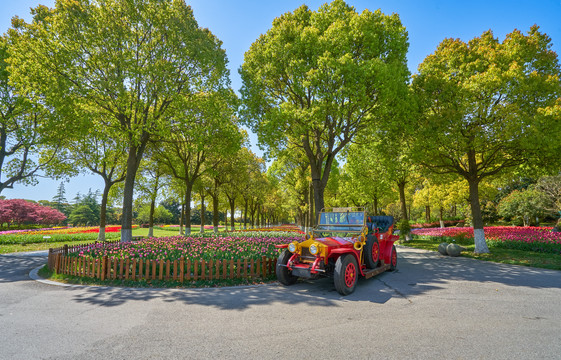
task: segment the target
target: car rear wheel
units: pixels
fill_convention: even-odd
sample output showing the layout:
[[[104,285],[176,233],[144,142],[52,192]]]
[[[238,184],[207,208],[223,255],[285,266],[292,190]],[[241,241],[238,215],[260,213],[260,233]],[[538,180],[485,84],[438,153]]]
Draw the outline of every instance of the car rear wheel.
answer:
[[[393,271],[396,270],[397,266],[397,253],[395,245],[393,245],[392,248],[390,259],[390,267],[389,271]]]
[[[276,272],[277,280],[282,284],[286,286],[292,285],[297,281],[298,277],[293,275],[291,270],[289,270],[286,266],[288,262],[292,255],[292,253],[285,249],[278,258],[276,266]]]
[[[368,235],[364,251],[364,257],[367,268],[373,269],[377,267],[379,263],[380,257],[380,248],[378,240],[374,235]]]
[[[346,295],[350,294],[354,291],[356,286],[359,273],[359,270],[357,262],[355,258],[352,254],[344,254],[338,258],[335,265],[334,276],[334,284],[337,291],[342,295]]]

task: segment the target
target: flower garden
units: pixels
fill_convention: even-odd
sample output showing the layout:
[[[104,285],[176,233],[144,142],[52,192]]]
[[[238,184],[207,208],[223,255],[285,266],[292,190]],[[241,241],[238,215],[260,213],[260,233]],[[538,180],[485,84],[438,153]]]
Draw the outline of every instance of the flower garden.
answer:
[[[484,230],[487,244],[491,247],[548,253],[561,254],[561,232],[552,232],[552,227],[522,227],[499,226],[495,227],[485,227]],[[439,239],[443,241],[449,241],[456,242],[460,244],[473,243],[473,228],[463,227],[453,227],[449,228],[434,228],[416,229],[411,232],[415,235],[422,238]]]
[[[278,256],[278,250],[274,245],[303,240],[301,231],[294,227],[275,227],[277,228],[256,229],[222,233],[218,235],[210,234],[195,234],[189,237],[175,236],[148,239],[125,243],[117,241],[76,246],[49,250],[48,268],[60,274],[103,280],[146,281],[164,280],[172,283],[198,280],[223,282],[234,279],[270,279],[274,274],[274,265]]]
[[[23,230],[16,230],[0,231],[0,245],[11,244],[26,244],[48,242],[46,243],[69,241],[92,241],[96,240],[99,232],[99,227],[54,227],[52,228],[31,229]],[[106,235],[105,236],[107,240],[118,239],[120,236],[121,225],[112,225],[105,228]]]

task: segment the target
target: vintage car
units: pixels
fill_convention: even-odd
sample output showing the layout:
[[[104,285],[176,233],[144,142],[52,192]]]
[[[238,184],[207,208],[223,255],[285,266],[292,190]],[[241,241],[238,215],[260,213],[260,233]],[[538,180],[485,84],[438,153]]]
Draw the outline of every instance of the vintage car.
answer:
[[[353,292],[356,286],[359,275],[369,278],[382,272],[395,269],[397,264],[397,255],[394,243],[400,236],[393,235],[394,219],[390,216],[366,216],[365,210],[348,208],[335,208],[328,211],[322,210],[318,217],[318,225],[306,235],[306,239],[302,242],[295,241],[288,244],[276,245],[283,250],[279,256],[276,267],[277,280],[284,285],[292,285],[300,278],[312,279],[324,276],[333,277],[335,288],[341,295],[347,295]]]

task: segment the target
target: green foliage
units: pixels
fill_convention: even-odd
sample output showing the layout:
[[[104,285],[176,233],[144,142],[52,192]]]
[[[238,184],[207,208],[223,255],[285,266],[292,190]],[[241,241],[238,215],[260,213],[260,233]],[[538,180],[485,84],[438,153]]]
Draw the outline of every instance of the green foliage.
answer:
[[[477,229],[483,229],[478,186],[482,179],[509,172],[523,164],[538,165],[559,158],[558,153],[561,143],[557,135],[561,131],[560,102],[561,93],[560,68],[557,55],[552,49],[551,39],[534,25],[525,36],[518,29],[507,35],[502,44],[489,30],[466,43],[458,39],[445,39],[433,54],[429,55],[419,66],[419,74],[414,76],[412,85],[420,106],[420,115],[411,118],[416,140],[413,145],[417,161],[433,172],[439,174],[453,173],[460,176],[469,182],[473,225]],[[476,240],[477,252],[488,252],[484,238],[478,236]]]
[[[409,221],[407,219],[403,219],[399,222],[397,227],[400,232],[400,236],[403,240],[405,236],[411,232],[411,229]]]
[[[534,223],[536,218],[541,218],[544,214],[546,199],[543,193],[537,190],[533,186],[524,190],[515,190],[501,200],[498,206],[498,214],[508,220],[512,220],[518,224],[528,225]]]
[[[164,207],[161,205],[154,208],[154,216],[153,214],[154,223],[162,224],[166,224],[171,222],[173,215]],[[140,208],[136,219],[142,223],[148,223],[150,216],[150,205],[148,204]]]
[[[126,143],[127,165],[123,203],[123,233],[128,241],[132,222],[132,210],[134,179],[149,140],[157,136],[164,138],[177,128],[178,123],[188,124],[191,119],[180,116],[184,105],[192,99],[192,94],[224,88],[228,82],[225,51],[220,48],[221,42],[207,30],[199,27],[190,8],[182,1],[145,0],[141,1],[106,0],[99,2],[77,1],[58,1],[55,10],[40,6],[33,10],[34,16],[33,22],[28,24],[19,18],[15,23],[15,29],[10,32],[18,41],[10,63],[14,81],[24,94],[42,99],[64,119],[63,123],[72,125],[81,134],[93,123],[101,124],[92,128],[108,135],[117,142]]]
[[[1,36],[0,41],[0,193],[6,188],[11,189],[15,184],[35,185],[37,181],[37,172],[46,169],[48,165],[54,158],[58,149],[58,141],[52,137],[52,127],[56,122],[56,117],[41,105],[18,93],[10,80],[13,76],[12,71],[8,66],[9,57],[13,54],[14,49],[13,38],[8,36]],[[58,125],[61,129],[63,124]]]
[[[89,226],[99,225],[100,215],[100,209],[98,201],[97,203],[98,192],[93,193],[90,189],[86,195],[82,196],[79,194],[77,194],[73,208],[68,218],[68,222],[76,226],[80,225]]]
[[[270,29],[252,44],[244,59],[240,72],[243,83],[242,92],[244,121],[258,134],[260,142],[276,153],[289,149],[297,149],[305,154],[310,165],[314,189],[315,206],[317,212],[324,206],[323,197],[334,158],[356,135],[378,120],[387,111],[388,104],[405,86],[408,75],[405,56],[408,48],[407,34],[397,15],[386,16],[379,11],[373,12],[366,10],[360,14],[342,0],[337,0],[322,6],[314,13],[305,4],[291,13],[286,13],[276,19]]]

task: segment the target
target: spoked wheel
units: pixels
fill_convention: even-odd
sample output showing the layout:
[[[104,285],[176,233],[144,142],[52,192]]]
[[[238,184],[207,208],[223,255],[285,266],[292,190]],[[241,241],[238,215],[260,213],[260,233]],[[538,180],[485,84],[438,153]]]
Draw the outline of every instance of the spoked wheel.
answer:
[[[289,251],[285,249],[280,255],[277,261],[276,268],[276,272],[277,280],[282,284],[286,286],[292,285],[297,281],[298,277],[291,274],[293,273],[286,266],[288,262],[292,255]]]
[[[397,253],[395,245],[393,245],[392,248],[390,259],[390,267],[389,271],[393,271],[396,269],[397,265]]]
[[[353,292],[356,286],[359,273],[359,270],[357,262],[354,256],[350,254],[344,254],[338,258],[335,265],[334,276],[334,284],[337,291],[342,295],[347,295]]]
[[[380,248],[378,240],[374,235],[368,235],[366,243],[364,252],[364,256],[365,262],[368,268],[373,269],[377,267],[379,263],[380,257]]]

